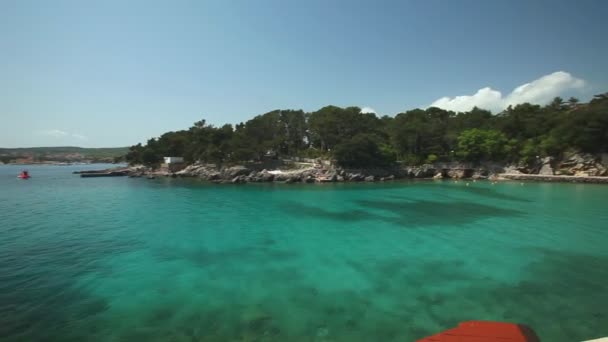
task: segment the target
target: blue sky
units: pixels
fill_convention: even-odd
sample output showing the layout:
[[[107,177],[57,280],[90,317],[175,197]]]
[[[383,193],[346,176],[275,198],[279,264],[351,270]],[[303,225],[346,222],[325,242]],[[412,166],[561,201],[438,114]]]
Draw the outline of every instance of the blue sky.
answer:
[[[73,145],[94,147],[131,145],[170,130],[183,129],[203,118],[213,124],[236,123],[277,108],[314,110],[326,105],[371,107],[380,115],[392,115],[408,109],[433,105],[458,110],[477,104],[493,109],[520,101],[543,102],[554,95],[575,96],[587,101],[592,95],[608,91],[607,1],[594,1],[444,1],[329,1],[323,0],[289,1],[17,1],[0,0],[0,147]]]

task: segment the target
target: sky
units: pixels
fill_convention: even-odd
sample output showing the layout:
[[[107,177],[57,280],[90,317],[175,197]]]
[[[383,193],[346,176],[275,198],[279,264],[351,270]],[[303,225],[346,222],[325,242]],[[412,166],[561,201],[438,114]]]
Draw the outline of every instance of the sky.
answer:
[[[171,130],[186,129],[201,118],[212,124],[237,123],[278,108],[313,111],[327,105],[358,106],[381,115],[393,115],[413,108],[435,106],[463,112],[476,105],[497,112],[508,105],[527,101],[544,104],[555,96],[576,97],[586,102],[595,94],[608,92],[608,20],[608,1],[477,0],[361,1],[352,0],[166,1],[145,0],[63,1],[0,0],[0,147],[62,146],[107,147],[132,145]]]

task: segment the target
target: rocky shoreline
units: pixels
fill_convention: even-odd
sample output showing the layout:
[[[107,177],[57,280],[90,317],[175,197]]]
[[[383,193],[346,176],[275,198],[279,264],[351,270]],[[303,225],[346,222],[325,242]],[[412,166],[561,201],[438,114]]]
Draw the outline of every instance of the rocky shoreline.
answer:
[[[549,182],[557,182],[580,183],[589,183],[604,184],[608,184],[608,177],[603,176],[571,176],[549,175],[527,174],[500,174],[496,176],[500,180],[509,180],[526,181]]]
[[[124,176],[154,178],[158,177],[195,178],[215,183],[241,184],[246,183],[274,182],[287,184],[296,183],[366,182],[390,181],[398,179],[467,179],[499,181],[504,180],[558,182],[608,183],[608,169],[597,157],[574,154],[558,163],[549,158],[539,159],[537,164],[527,167],[514,165],[506,166],[495,163],[470,164],[464,163],[439,163],[416,166],[407,166],[403,165],[381,168],[351,169],[335,167],[326,162],[304,164],[271,170],[242,165],[218,167],[212,164],[197,163],[189,165],[173,173],[166,168],[153,169],[142,166],[134,166],[96,171],[85,171],[80,173],[82,177]]]

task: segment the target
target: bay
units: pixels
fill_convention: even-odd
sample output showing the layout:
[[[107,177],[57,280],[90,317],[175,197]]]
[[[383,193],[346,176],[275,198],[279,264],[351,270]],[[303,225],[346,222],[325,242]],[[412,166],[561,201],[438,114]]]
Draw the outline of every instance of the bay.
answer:
[[[432,181],[343,184],[271,184],[215,185],[187,179],[80,178],[70,172],[92,166],[27,166],[33,178],[25,181],[15,178],[23,166],[0,166],[0,341],[411,341],[444,330],[466,320],[494,320],[524,323],[533,327],[543,341],[578,341],[608,335],[608,186],[587,184],[505,183]]]

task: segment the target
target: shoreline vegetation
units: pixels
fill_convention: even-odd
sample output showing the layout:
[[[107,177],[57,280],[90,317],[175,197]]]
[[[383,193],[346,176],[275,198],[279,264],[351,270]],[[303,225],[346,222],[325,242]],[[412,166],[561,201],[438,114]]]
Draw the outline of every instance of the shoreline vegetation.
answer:
[[[124,156],[128,151],[128,147],[108,148],[88,148],[65,146],[63,147],[44,147],[22,148],[0,148],[0,165],[4,164],[11,165],[73,165],[86,164],[109,163],[119,163],[124,162]]]
[[[478,108],[458,113],[434,107],[410,110],[391,117],[363,111],[358,107],[327,106],[310,113],[299,110],[275,110],[235,125],[213,126],[201,120],[187,130],[173,131],[130,147],[125,159],[132,167],[126,173],[131,176],[155,176],[196,177],[216,182],[240,183],[265,181],[306,182],[374,181],[407,178],[445,178],[559,180],[585,181],[608,176],[608,93],[597,95],[587,104],[573,97],[565,101],[558,97],[545,106],[527,103],[511,106],[497,114]],[[177,164],[162,164],[163,157],[178,157],[185,162]]]
[[[32,162],[18,162],[0,163],[0,165],[35,166],[33,165],[50,166],[61,166],[82,165],[108,164],[121,164],[120,162],[96,161],[84,161],[78,162],[80,161],[70,162],[58,161],[54,161],[48,160],[50,161]]]

